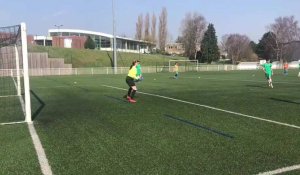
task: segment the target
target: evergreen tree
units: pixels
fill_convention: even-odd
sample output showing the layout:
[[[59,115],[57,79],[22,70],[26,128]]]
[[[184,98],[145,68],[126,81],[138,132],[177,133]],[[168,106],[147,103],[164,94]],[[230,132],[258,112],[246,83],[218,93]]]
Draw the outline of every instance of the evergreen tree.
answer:
[[[95,49],[95,43],[91,37],[89,36],[88,35],[87,39],[84,44],[84,48],[87,49]]]
[[[277,52],[276,37],[274,33],[270,32],[268,32],[264,34],[262,38],[257,45],[254,51],[255,51],[256,54],[261,58],[269,60],[276,60],[277,54],[276,56]]]
[[[251,41],[249,44],[251,48],[253,51],[254,53],[256,51],[257,45],[254,41]]]
[[[217,44],[218,43],[217,40],[215,29],[213,25],[214,24],[209,24],[207,29],[204,35],[204,37],[201,43],[201,56],[199,62],[206,62],[210,64],[211,62],[216,61],[219,59],[220,55],[219,48]]]

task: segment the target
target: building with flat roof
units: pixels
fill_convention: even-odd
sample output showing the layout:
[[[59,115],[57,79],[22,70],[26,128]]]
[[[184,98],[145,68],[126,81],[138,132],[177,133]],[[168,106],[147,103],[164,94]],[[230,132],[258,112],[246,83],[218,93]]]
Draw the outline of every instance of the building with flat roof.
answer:
[[[84,48],[84,43],[87,37],[89,36],[94,40],[96,47],[95,49],[107,51],[112,51],[113,49],[113,35],[104,33],[84,30],[72,29],[49,29],[48,32],[49,37],[52,38],[52,46],[58,47],[71,48]],[[127,52],[140,53],[149,53],[151,48],[155,47],[155,44],[145,41],[141,40],[137,40],[125,37],[116,36],[116,38],[117,46],[116,44],[117,51]]]

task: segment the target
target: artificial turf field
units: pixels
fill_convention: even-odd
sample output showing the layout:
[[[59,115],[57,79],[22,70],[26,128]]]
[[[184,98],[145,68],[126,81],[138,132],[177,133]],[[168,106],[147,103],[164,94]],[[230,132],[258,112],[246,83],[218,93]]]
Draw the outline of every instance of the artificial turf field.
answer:
[[[274,89],[269,88],[265,80],[263,71],[250,71],[202,72],[180,73],[180,79],[172,79],[173,73],[144,74],[144,81],[137,84],[139,91],[136,96],[137,103],[133,104],[128,103],[123,97],[128,88],[125,82],[125,75],[67,76],[31,77],[31,96],[34,124],[42,143],[54,174],[164,174],[255,174],[300,164],[300,80],[297,76],[298,71],[292,69],[287,76],[282,75],[282,70],[276,70],[273,78]],[[1,143],[0,154],[0,174],[41,174],[36,155],[26,124],[0,126],[0,139]],[[286,173],[287,174],[300,174],[300,168]]]

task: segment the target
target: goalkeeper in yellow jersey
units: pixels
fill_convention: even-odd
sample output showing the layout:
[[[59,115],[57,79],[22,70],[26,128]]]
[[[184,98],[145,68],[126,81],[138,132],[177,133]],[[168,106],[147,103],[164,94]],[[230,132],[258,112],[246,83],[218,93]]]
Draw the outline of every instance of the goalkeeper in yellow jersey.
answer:
[[[138,79],[137,74],[137,69],[136,67],[138,63],[135,59],[132,63],[132,65],[130,67],[128,74],[126,78],[126,83],[127,83],[129,87],[127,95],[123,96],[126,97],[129,102],[131,103],[135,103],[137,101],[133,99],[135,94],[137,90],[137,88],[135,84],[135,80],[137,80]]]

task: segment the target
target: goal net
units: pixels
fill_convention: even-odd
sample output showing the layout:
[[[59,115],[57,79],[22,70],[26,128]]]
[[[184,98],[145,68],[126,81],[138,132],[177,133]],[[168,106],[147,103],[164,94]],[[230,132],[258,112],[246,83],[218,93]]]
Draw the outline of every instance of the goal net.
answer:
[[[197,71],[198,71],[198,60],[169,60],[169,72],[172,72],[173,68],[176,62],[179,64],[179,72]]]
[[[31,122],[31,112],[30,95],[29,84],[28,67],[27,44],[26,26],[24,22],[19,25],[10,26],[4,27],[0,27],[0,124],[11,124],[21,122]]]

